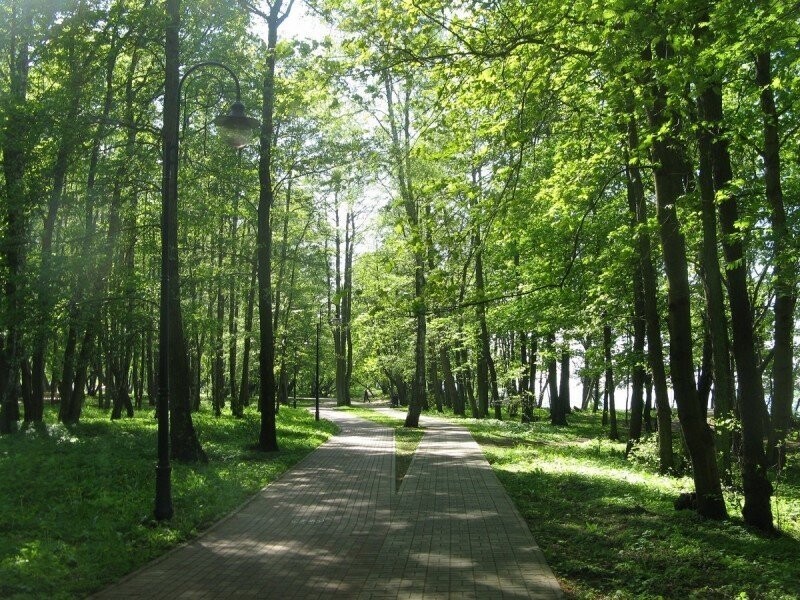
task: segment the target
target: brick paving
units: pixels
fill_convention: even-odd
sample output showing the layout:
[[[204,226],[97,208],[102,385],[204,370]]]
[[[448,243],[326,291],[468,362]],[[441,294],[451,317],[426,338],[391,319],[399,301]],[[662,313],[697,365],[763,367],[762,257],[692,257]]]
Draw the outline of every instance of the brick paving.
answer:
[[[561,590],[524,522],[466,429],[435,419],[423,418],[426,431],[398,493],[394,492],[394,444],[391,429],[325,407],[320,416],[336,422],[342,430],[242,508],[193,541],[173,551],[98,594],[95,598],[358,598],[432,598],[562,598]]]

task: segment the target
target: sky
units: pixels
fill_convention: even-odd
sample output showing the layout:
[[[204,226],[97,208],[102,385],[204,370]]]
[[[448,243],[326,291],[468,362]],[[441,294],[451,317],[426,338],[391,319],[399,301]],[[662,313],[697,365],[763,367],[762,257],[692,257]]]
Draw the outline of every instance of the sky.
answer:
[[[305,3],[299,0],[295,0],[290,13],[285,22],[280,25],[278,36],[281,39],[320,40],[333,32],[333,28],[311,13]],[[255,26],[255,31],[266,41],[266,24],[254,18]]]

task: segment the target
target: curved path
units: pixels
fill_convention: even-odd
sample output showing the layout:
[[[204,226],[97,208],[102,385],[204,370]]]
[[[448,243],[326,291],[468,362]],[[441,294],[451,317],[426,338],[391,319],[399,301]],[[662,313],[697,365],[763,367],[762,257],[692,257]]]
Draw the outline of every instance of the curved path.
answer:
[[[435,598],[561,598],[562,592],[525,524],[467,430],[437,419],[423,419],[426,432],[398,493],[394,493],[394,444],[391,430],[343,412],[322,408],[321,416],[337,423],[342,431],[277,480],[265,488],[240,510],[211,528],[201,537],[169,553],[100,593],[97,598]]]

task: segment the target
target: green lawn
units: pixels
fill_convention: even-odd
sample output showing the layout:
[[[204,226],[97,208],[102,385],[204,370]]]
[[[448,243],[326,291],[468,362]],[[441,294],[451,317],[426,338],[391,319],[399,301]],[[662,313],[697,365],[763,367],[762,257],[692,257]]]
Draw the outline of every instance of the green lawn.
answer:
[[[600,422],[600,414],[572,413],[567,428],[551,427],[547,411],[537,411],[538,421],[525,425],[514,421],[480,420],[444,415],[469,429],[526,521],[569,598],[592,599],[722,598],[749,599],[800,599],[800,456],[795,449],[784,472],[773,481],[777,490],[772,507],[782,536],[769,539],[745,527],[741,519],[742,490],[726,489],[726,498],[731,519],[723,523],[706,521],[690,511],[675,511],[672,503],[680,492],[693,490],[691,478],[658,476],[655,437],[643,442],[627,460],[624,455],[625,443],[610,442]],[[623,413],[618,416],[621,432],[626,431]]]
[[[553,428],[546,419],[527,425],[509,421],[457,419],[471,431],[526,520],[567,594],[576,598],[799,598],[800,586],[800,457],[795,453],[776,484],[775,515],[783,534],[777,539],[764,538],[744,528],[739,515],[740,491],[727,490],[731,520],[724,523],[705,522],[689,511],[675,512],[671,503],[679,492],[691,489],[690,478],[663,477],[654,473],[654,443],[644,443],[633,460],[624,458],[624,444],[606,440],[597,414],[571,414],[569,428]],[[174,520],[156,525],[152,519],[154,481],[155,423],[149,413],[132,420],[109,421],[106,415],[90,407],[79,426],[48,425],[47,430],[0,437],[0,598],[76,598],[94,592],[202,530],[233,509],[329,437],[335,426],[325,421],[316,422],[305,410],[282,407],[278,418],[280,454],[259,454],[249,449],[257,437],[258,415],[250,410],[243,421],[200,413],[194,419],[210,461],[208,465],[173,464]],[[399,483],[424,432],[402,428],[402,421],[360,409],[346,409],[395,429]]]
[[[218,419],[206,413],[195,414],[195,426],[210,460],[207,465],[173,464],[173,495],[175,516],[169,523],[157,524],[151,519],[153,510],[156,425],[150,410],[135,418],[111,422],[105,414],[87,406],[81,423],[73,428],[51,423],[44,432],[32,430],[16,435],[0,437],[0,598],[80,598],[101,588],[204,529],[237,506],[325,441],[336,429],[329,421],[315,422],[306,410],[282,407],[278,419],[279,453],[263,454],[248,449],[257,441],[259,416],[251,409],[241,421],[226,415]],[[48,423],[55,421],[55,414],[46,414]]]
[[[599,421],[600,415],[577,413],[570,415],[568,428],[553,428],[546,419],[528,425],[507,421],[464,419],[460,421],[469,428],[527,522],[568,596],[578,598],[800,598],[800,465],[796,453],[778,483],[773,507],[783,535],[771,540],[744,528],[740,514],[741,491],[730,489],[726,492],[731,521],[721,523],[704,521],[691,511],[674,511],[673,501],[679,492],[692,490],[691,478],[661,477],[654,472],[655,441],[643,443],[636,458],[624,458],[624,443],[608,442]]]

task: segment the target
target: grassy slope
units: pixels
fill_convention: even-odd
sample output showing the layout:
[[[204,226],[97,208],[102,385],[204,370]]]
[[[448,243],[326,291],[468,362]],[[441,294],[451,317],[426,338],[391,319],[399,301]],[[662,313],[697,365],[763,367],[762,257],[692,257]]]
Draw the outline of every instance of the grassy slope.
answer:
[[[464,420],[517,505],[567,593],[580,598],[800,598],[800,465],[796,454],[779,483],[774,507],[776,518],[784,533],[779,539],[766,539],[744,528],[740,516],[741,495],[728,490],[729,511],[733,518],[725,523],[705,522],[689,511],[676,512],[671,504],[679,492],[693,489],[689,478],[671,478],[654,475],[654,445],[640,447],[638,460],[625,460],[623,444],[606,441],[597,414],[571,414],[569,428],[557,429],[542,421],[527,425],[509,422]]]
[[[108,584],[212,524],[290,467],[331,435],[335,426],[323,420],[316,424],[306,410],[282,408],[278,420],[279,454],[259,454],[248,449],[258,438],[258,414],[250,410],[244,420],[199,414],[194,418],[197,430],[210,459],[209,465],[173,464],[173,497],[176,516],[168,523],[157,525],[152,521],[155,455],[155,423],[149,411],[136,418],[111,422],[106,415],[88,407],[79,426],[48,425],[46,433],[31,431],[18,435],[0,437],[0,597],[21,598],[36,597],[59,598],[81,597]],[[55,421],[55,415],[47,414],[48,423]]]

